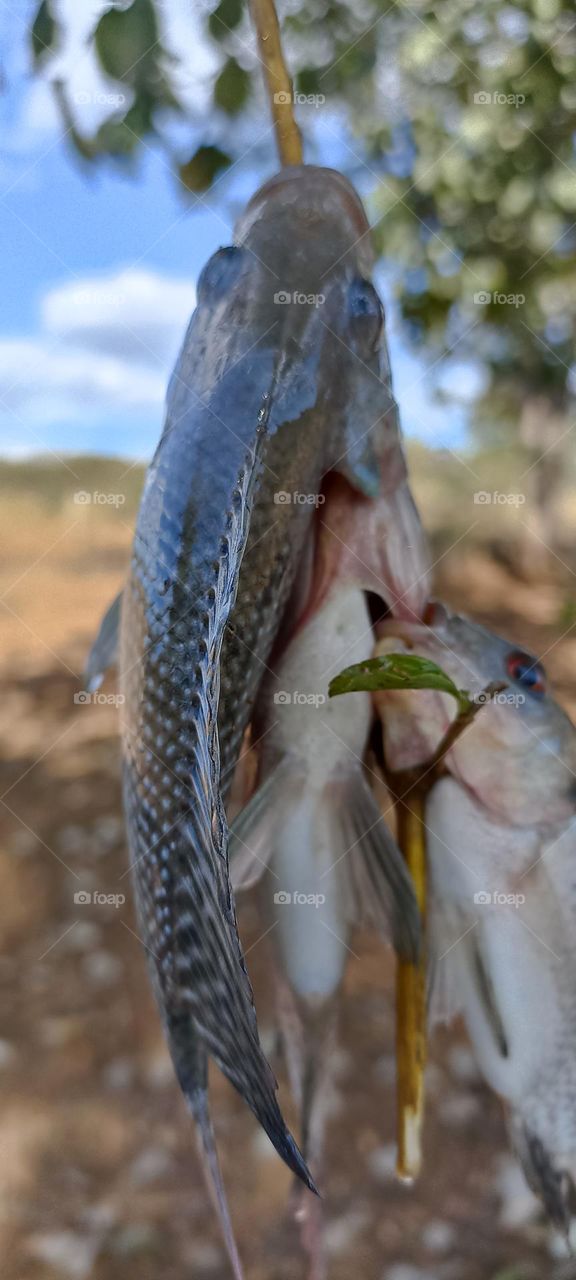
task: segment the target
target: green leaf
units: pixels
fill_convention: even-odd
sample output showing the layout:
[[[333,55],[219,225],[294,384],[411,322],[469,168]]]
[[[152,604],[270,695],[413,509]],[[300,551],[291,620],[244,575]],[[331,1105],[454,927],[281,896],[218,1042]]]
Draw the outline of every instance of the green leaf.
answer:
[[[472,703],[466,691],[459,689],[445,672],[431,660],[411,654],[393,653],[355,664],[347,668],[331,681],[329,688],[329,697],[359,691],[434,689],[447,693],[454,697],[458,703],[460,714],[468,711]]]
[[[214,87],[214,103],[229,115],[235,115],[242,109],[249,95],[250,89],[250,74],[242,68],[234,58],[229,58],[216,80]]]
[[[200,193],[209,189],[218,173],[227,167],[231,162],[231,157],[215,146],[202,145],[196,151],[189,161],[179,167],[179,177],[184,186],[191,191]]]
[[[100,63],[105,73],[113,79],[132,84],[140,83],[151,73],[151,65],[158,62],[158,28],[156,14],[152,0],[135,0],[127,9],[110,8],[102,14],[94,33],[94,42]]]
[[[58,32],[58,26],[51,11],[49,0],[42,0],[36,12],[30,35],[33,57],[36,65],[44,58],[46,54],[52,51],[55,44]]]
[[[242,0],[221,0],[214,11],[209,15],[208,24],[209,32],[215,40],[223,40],[229,32],[237,27],[241,21],[243,9]]]

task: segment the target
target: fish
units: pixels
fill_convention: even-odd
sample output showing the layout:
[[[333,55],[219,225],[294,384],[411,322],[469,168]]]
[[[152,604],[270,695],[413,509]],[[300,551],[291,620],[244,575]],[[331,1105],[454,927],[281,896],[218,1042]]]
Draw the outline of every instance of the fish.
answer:
[[[568,1232],[576,1207],[576,901],[574,867],[576,852],[576,728],[550,692],[544,667],[533,655],[439,604],[430,605],[423,624],[382,623],[378,652],[409,651],[436,662],[461,689],[484,704],[445,757],[445,774],[434,783],[427,798],[425,815],[429,873],[428,946],[430,970],[430,1022],[447,1022],[462,1012],[484,1078],[504,1102],[512,1142],[529,1183],[554,1223]],[[384,730],[384,749],[390,768],[411,769],[429,761],[455,717],[456,701],[443,692],[401,691],[375,694]],[[491,701],[486,701],[485,688],[494,681],[506,685]]]
[[[395,516],[391,593],[409,597],[420,527],[409,489],[385,340],[383,306],[371,280],[373,256],[366,213],[353,187],[337,172],[313,165],[284,168],[255,194],[238,220],[232,244],[214,253],[199,278],[195,311],[169,384],[164,428],[144,483],[127,580],[119,610],[119,641],[115,647],[108,630],[89,664],[91,681],[102,678],[102,664],[118,654],[124,807],[140,932],[175,1072],[199,1133],[200,1149],[235,1275],[241,1274],[215,1148],[208,1101],[207,1064],[211,1057],[249,1105],[288,1167],[313,1191],[314,1183],[278,1106],[276,1081],[260,1045],[251,985],[239,938],[229,870],[226,806],[269,657],[285,648],[316,576],[315,537],[326,484],[340,483],[349,503],[369,504],[384,493]]]
[[[388,599],[404,619],[419,619],[428,596],[427,552],[423,533],[414,521],[410,546],[414,564],[402,592],[395,504],[385,495],[367,505],[354,499],[339,480],[331,480],[315,549],[316,571],[311,594],[289,643],[263,679],[254,715],[255,739],[260,743],[255,793],[231,824],[229,852],[234,893],[257,887],[262,924],[274,945],[277,1007],[290,1084],[300,1113],[303,1155],[316,1181],[321,1180],[326,1126],[333,1084],[339,997],[354,926],[375,926],[403,957],[415,959],[420,947],[420,919],[412,881],[373,792],[365,763],[375,712],[368,692],[349,699],[330,699],[329,683],[349,662],[362,662],[371,656],[375,642],[367,592]],[[296,1198],[296,1210],[314,1280],[325,1275],[321,1205]]]

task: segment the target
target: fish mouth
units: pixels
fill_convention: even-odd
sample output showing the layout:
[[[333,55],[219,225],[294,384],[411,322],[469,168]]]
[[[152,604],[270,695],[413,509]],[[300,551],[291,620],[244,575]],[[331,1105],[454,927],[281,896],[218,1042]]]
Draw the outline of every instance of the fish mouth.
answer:
[[[354,585],[366,593],[372,624],[377,637],[382,628],[394,624],[397,631],[413,630],[427,634],[422,619],[429,600],[429,558],[426,540],[406,478],[377,499],[369,499],[359,495],[340,473],[329,472],[324,479],[312,527],[312,536],[302,561],[297,581],[297,597],[289,603],[288,617],[297,621],[283,628],[282,644],[304,626],[339,585]]]
[[[352,254],[363,275],[370,276],[374,265],[374,253],[372,248],[370,226],[362,203],[354,188],[343,175],[329,168],[311,165],[300,165],[286,167],[263,184],[248,203],[235,228],[235,242],[241,244],[245,242],[257,223],[272,222],[281,223],[292,242],[317,236],[320,250],[327,239],[333,238],[338,247],[334,255],[336,263]]]

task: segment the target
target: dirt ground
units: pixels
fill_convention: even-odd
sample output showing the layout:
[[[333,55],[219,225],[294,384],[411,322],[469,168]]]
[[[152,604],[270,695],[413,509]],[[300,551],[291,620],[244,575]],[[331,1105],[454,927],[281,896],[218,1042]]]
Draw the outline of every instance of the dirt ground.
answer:
[[[3,1280],[228,1280],[229,1272],[196,1161],[192,1130],[163,1045],[134,923],[121,818],[116,708],[108,702],[78,704],[83,660],[99,617],[123,579],[133,518],[120,507],[103,510],[67,502],[52,510],[29,495],[7,493],[0,518],[2,556],[1,743],[3,762],[0,863],[2,961],[0,1226]],[[331,1280],[566,1280],[576,1275],[561,1239],[545,1225],[508,1151],[500,1104],[481,1083],[462,1033],[443,1034],[435,1041],[429,1073],[425,1171],[414,1189],[394,1181],[393,1031],[390,959],[369,936],[355,938],[344,994],[341,1046],[337,1054],[338,1094],[331,1119],[324,1196]],[[560,699],[576,713],[576,623],[571,619],[572,569],[558,564],[546,582],[528,583],[504,566],[460,545],[439,563],[436,593],[543,655]],[[305,1275],[298,1240],[287,1209],[290,1178],[240,1099],[215,1071],[212,1096],[224,1174],[248,1280],[298,1280]],[[240,920],[264,1041],[280,1074],[282,1104],[295,1123],[281,1066],[275,1058],[268,950],[253,901],[241,907]],[[118,905],[74,902],[82,891],[126,896]]]

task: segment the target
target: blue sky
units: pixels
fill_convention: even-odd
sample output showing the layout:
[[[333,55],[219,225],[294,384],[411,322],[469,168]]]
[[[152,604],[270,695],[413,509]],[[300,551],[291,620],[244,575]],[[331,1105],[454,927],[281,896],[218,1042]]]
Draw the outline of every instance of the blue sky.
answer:
[[[98,452],[148,458],[161,429],[164,388],[194,301],[196,279],[209,254],[229,240],[234,213],[275,165],[273,138],[261,113],[246,126],[254,130],[254,146],[237,172],[225,177],[205,201],[192,206],[183,197],[161,151],[147,148],[130,176],[109,163],[94,168],[80,165],[67,142],[46,81],[32,77],[26,39],[27,6],[17,16],[4,10],[2,41],[7,50],[7,91],[1,102],[3,144],[0,150],[0,236],[4,251],[0,305],[0,453],[15,456],[36,452]],[[404,349],[385,271],[379,281],[386,298],[393,372],[405,430],[431,444],[453,447],[464,440],[464,410],[435,406],[425,366]],[[99,5],[96,0],[60,0],[60,8],[70,16],[69,40],[61,56],[61,70],[69,79],[80,122],[93,124],[104,109],[98,104],[105,86],[84,41]],[[201,109],[211,70],[211,51],[190,36],[187,9],[188,61],[194,92],[193,110]],[[338,165],[339,149],[333,126],[328,134],[315,130],[313,159]],[[184,7],[175,0],[175,42]],[[455,370],[456,380],[468,383],[468,373]]]

